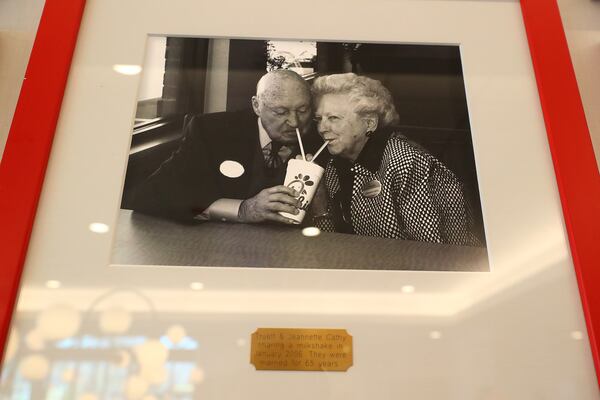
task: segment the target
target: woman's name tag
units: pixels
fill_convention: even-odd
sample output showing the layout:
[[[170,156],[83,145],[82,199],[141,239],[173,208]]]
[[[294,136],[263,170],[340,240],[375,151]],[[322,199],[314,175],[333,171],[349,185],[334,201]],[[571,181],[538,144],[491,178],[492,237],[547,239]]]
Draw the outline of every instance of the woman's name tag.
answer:
[[[364,184],[361,190],[361,192],[364,197],[371,198],[378,196],[381,193],[382,187],[381,183],[377,180],[373,180]]]

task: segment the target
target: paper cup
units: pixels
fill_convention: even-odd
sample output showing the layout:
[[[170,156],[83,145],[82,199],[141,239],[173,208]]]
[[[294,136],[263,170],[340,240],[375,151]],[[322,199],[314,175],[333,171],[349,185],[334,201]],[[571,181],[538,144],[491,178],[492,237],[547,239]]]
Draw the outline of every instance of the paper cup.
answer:
[[[324,172],[324,169],[317,164],[299,159],[293,159],[288,162],[284,185],[294,189],[301,194],[297,197],[301,202],[298,214],[292,214],[281,212],[279,214],[294,221],[299,225],[303,220],[307,210],[312,200]]]

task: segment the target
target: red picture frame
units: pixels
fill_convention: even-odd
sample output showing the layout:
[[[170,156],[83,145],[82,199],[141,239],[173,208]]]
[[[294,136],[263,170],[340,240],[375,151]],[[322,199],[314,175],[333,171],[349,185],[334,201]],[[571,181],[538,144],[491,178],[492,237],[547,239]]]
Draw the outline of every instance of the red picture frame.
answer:
[[[0,232],[0,264],[3,268],[0,283],[0,344],[4,350],[17,296],[31,232],[68,76],[71,62],[85,5],[85,0],[47,0],[41,20],[0,167],[0,220],[3,228]],[[600,380],[600,360],[598,352],[600,335],[596,333],[600,328],[600,272],[595,268],[600,258],[598,226],[600,222],[600,178],[556,0],[521,0],[521,7],[535,73],[567,231],[597,375]]]

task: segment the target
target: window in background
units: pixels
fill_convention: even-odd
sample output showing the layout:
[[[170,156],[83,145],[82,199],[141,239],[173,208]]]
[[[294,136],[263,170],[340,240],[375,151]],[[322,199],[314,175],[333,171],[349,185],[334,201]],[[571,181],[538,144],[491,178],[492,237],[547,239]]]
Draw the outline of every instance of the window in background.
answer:
[[[144,62],[144,69],[142,73],[140,87],[138,95],[138,104],[135,125],[146,123],[158,117],[158,105],[163,96],[163,82],[165,71],[165,58],[167,42],[167,37],[148,37],[145,57]]]
[[[270,71],[278,69],[288,69],[293,71],[302,76],[308,76],[314,73],[315,69],[317,53],[317,46],[316,42],[300,41],[266,41],[267,57],[266,71]]]

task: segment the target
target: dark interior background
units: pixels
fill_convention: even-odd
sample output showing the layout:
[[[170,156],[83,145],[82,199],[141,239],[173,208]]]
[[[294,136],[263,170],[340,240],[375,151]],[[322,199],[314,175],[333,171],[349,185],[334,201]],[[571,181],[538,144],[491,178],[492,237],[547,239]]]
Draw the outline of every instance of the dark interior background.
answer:
[[[460,54],[459,46],[318,42],[314,73],[305,78],[309,81],[320,75],[343,72],[354,72],[380,80],[392,93],[400,117],[402,133],[428,150],[453,171],[463,182],[477,222],[480,237],[484,241],[482,217]],[[135,126],[123,197],[122,207],[127,208],[128,199],[132,188],[156,169],[176,148],[186,116],[204,112],[206,73],[210,39],[167,38],[162,98],[156,100],[157,118],[150,123]],[[258,80],[266,71],[267,57],[265,40],[232,40],[229,44],[229,63],[226,111],[248,109]],[[148,105],[140,102],[138,111]]]

